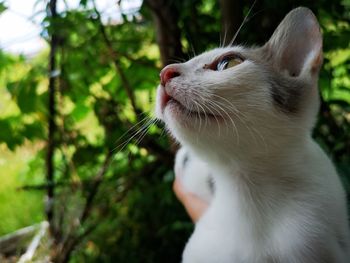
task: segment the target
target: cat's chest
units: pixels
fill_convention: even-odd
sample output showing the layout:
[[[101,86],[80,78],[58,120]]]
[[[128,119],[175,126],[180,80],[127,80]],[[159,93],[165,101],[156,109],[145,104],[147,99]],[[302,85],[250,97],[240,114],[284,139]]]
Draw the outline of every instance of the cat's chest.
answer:
[[[233,263],[262,263],[279,262],[272,258],[280,254],[280,251],[294,250],[300,245],[305,244],[307,237],[303,233],[302,228],[309,220],[310,213],[306,213],[303,208],[293,204],[293,201],[288,202],[282,202],[276,206],[269,202],[263,203],[263,200],[259,200],[261,206],[256,203],[252,203],[251,197],[242,194],[238,186],[229,181],[222,182],[220,179],[216,186],[216,194],[209,208],[200,220],[196,224],[196,228],[187,245],[184,254],[184,263],[189,262],[199,262],[204,263],[208,262]]]
[[[187,244],[183,256],[183,263],[190,263],[199,262],[203,263],[208,262],[233,263],[231,262],[240,263],[244,263],[248,262],[253,263],[257,262],[261,263],[265,261],[256,261],[257,258],[261,257],[263,249],[263,245],[256,239],[246,233],[249,232],[246,225],[238,224],[233,224],[230,226],[225,224],[212,221],[210,218],[205,218],[207,219],[197,225],[195,230]]]
[[[294,224],[291,220],[275,215],[277,216],[268,223],[256,214],[257,218],[243,217],[239,210],[234,213],[226,213],[221,210],[218,214],[216,208],[208,211],[197,224],[194,232],[187,244],[183,256],[183,263],[192,263],[199,262],[204,263],[208,262],[229,263],[266,263],[277,262],[274,257],[281,251],[286,251],[299,244],[303,244],[303,237],[296,234],[300,231],[298,224]],[[275,224],[275,220],[280,223]]]

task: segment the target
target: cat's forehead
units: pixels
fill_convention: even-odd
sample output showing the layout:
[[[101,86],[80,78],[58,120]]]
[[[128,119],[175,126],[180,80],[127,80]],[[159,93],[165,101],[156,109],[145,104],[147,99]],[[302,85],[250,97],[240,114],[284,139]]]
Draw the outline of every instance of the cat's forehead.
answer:
[[[243,47],[239,46],[233,46],[235,47],[230,47],[216,48],[212,50],[205,52],[197,56],[186,62],[186,64],[190,65],[205,64],[211,63],[213,61],[226,53],[234,52],[239,53],[245,53],[245,49]]]

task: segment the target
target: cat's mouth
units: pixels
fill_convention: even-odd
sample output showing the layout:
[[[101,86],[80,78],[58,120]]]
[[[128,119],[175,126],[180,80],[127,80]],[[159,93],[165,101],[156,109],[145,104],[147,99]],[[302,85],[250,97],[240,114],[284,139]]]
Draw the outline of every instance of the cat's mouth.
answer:
[[[180,114],[185,117],[188,118],[206,119],[211,118],[216,120],[217,121],[224,118],[223,117],[222,115],[216,115],[211,112],[202,111],[196,110],[193,108],[190,109],[182,103],[177,99],[167,94],[164,103],[164,111],[166,107],[169,107],[169,110],[176,114]]]
[[[200,120],[213,120],[217,122],[224,120],[224,114],[217,110],[213,113],[208,106],[202,105],[198,102],[194,101],[189,103],[191,105],[189,106],[184,103],[178,98],[166,91],[164,87],[160,86],[158,90],[159,94],[158,95],[160,110],[163,115],[167,111],[175,118],[179,118],[187,121],[192,119],[193,120],[199,119]],[[205,111],[206,108],[209,111]]]

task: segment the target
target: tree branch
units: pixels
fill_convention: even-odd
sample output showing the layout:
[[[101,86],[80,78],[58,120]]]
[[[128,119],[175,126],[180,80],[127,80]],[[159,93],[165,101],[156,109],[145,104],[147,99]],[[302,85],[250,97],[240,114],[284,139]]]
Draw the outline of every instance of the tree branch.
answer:
[[[98,191],[99,187],[103,180],[105,173],[106,173],[112,159],[113,155],[112,151],[108,151],[108,152],[105,159],[103,164],[97,175],[96,175],[94,179],[94,183],[92,186],[88,196],[82,213],[80,219],[80,224],[83,224],[88,217],[90,213],[93,203],[95,197]]]
[[[106,173],[109,166],[112,160],[113,155],[112,151],[108,151],[107,155],[101,168],[93,180],[93,183],[86,199],[85,205],[81,214],[80,219],[80,226],[82,226],[90,215],[90,212],[93,206],[94,199],[98,192],[100,186],[103,181],[105,173]],[[54,256],[53,261],[56,263],[60,263],[67,262],[72,252],[77,245],[92,231],[96,228],[98,224],[96,222],[96,226],[91,229],[85,230],[82,235],[77,235],[76,229],[71,229],[67,235],[65,239],[58,248]]]
[[[119,193],[117,197],[113,199],[114,203],[122,202],[127,195],[129,191],[134,185],[138,181],[137,179],[141,177],[145,177],[152,173],[162,165],[162,161],[158,161],[154,162],[147,165],[138,173],[130,175],[129,179],[123,187],[123,191]],[[60,256],[63,256],[66,261],[57,261],[60,262],[67,262],[71,253],[75,248],[77,246],[92,232],[97,228],[101,221],[97,221],[99,222],[89,225],[82,233],[75,235],[71,234],[63,248]]]
[[[131,103],[133,110],[136,115],[137,119],[138,118],[142,111],[137,108],[136,101],[134,96],[133,89],[126,76],[119,62],[118,58],[117,53],[113,48],[112,41],[110,40],[105,27],[102,22],[100,13],[97,9],[95,3],[95,1],[92,1],[94,8],[95,13],[96,13],[100,29],[103,39],[110,54],[113,60],[113,63],[117,72],[117,73],[120,77],[124,88]]]

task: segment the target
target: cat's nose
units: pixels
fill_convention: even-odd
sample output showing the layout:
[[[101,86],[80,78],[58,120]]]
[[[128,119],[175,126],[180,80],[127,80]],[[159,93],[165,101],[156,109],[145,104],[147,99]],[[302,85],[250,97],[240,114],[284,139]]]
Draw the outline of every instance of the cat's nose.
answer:
[[[164,86],[165,86],[167,82],[171,79],[181,75],[178,69],[173,65],[167,65],[160,73],[161,85]]]

